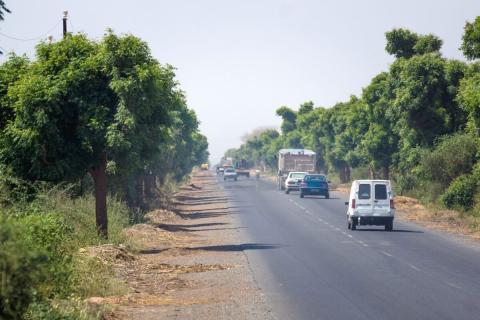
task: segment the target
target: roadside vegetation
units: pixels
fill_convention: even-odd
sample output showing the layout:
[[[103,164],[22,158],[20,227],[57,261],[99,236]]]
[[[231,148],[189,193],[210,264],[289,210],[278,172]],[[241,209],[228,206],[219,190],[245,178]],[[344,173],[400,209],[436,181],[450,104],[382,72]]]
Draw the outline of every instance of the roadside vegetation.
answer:
[[[470,63],[444,58],[441,53],[442,40],[433,34],[421,35],[405,29],[395,29],[386,33],[386,51],[396,58],[388,70],[375,76],[359,97],[353,96],[348,100],[329,107],[316,107],[313,102],[304,102],[297,110],[284,106],[277,110],[277,115],[282,118],[281,131],[270,129],[257,132],[238,148],[228,150],[225,156],[248,159],[251,164],[276,172],[278,150],[282,148],[307,148],[316,151],[318,159],[317,167],[338,183],[346,183],[359,178],[391,179],[395,182],[397,194],[418,197],[421,201],[440,207],[459,210],[461,215],[477,221],[480,217],[480,167],[479,156],[480,100],[480,16],[475,21],[466,23],[461,48]]]
[[[92,40],[84,34],[69,34],[63,40],[52,43],[41,42],[37,45],[35,59],[9,54],[6,62],[0,65],[0,319],[96,319],[102,311],[88,306],[84,301],[87,297],[115,295],[126,289],[116,280],[108,263],[82,254],[86,247],[106,244],[127,245],[123,230],[128,225],[142,220],[143,213],[156,204],[162,191],[186,178],[194,166],[206,162],[208,158],[208,142],[198,129],[199,122],[193,110],[188,108],[184,93],[180,89],[172,66],[161,64],[153,58],[146,43],[132,35],[117,35],[110,29],[100,41]],[[5,3],[0,0],[0,21],[9,12]]]

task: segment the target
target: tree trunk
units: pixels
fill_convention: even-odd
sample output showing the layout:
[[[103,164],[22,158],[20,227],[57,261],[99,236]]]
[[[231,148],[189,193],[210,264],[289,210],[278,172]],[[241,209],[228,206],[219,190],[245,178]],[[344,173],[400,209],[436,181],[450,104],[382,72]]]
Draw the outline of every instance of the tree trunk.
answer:
[[[106,173],[107,157],[105,152],[103,152],[100,157],[101,157],[99,165],[95,167],[91,168],[90,173],[94,182],[95,202],[96,225],[99,235],[105,238],[108,238],[108,224],[107,209],[107,205],[106,194],[107,196]]]
[[[385,180],[389,180],[389,175],[390,171],[388,166],[385,166],[383,169],[383,177]]]
[[[345,174],[346,182],[344,183],[349,183],[351,180],[351,169],[348,165],[346,166],[345,167]]]
[[[376,179],[376,173],[372,165],[369,165],[369,169],[370,179]]]

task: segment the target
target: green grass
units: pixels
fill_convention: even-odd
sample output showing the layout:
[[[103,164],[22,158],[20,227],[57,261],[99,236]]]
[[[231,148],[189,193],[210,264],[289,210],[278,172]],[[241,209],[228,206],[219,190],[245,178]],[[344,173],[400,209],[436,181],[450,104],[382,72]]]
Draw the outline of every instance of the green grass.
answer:
[[[15,288],[23,288],[24,295],[22,302],[25,307],[18,307],[19,318],[32,319],[96,319],[101,310],[93,310],[83,303],[84,299],[93,296],[106,296],[123,294],[128,290],[115,278],[111,264],[79,254],[80,248],[105,244],[119,244],[128,242],[122,230],[129,225],[130,212],[126,205],[116,197],[108,196],[109,238],[105,239],[98,236],[95,224],[95,198],[91,195],[72,198],[68,187],[62,186],[41,191],[30,201],[19,198],[12,200],[8,198],[8,194],[3,194],[3,204],[0,208],[0,218],[4,221],[0,230],[0,246],[8,246],[9,252],[0,256],[0,279],[2,283],[10,278],[7,286],[0,288],[0,299],[7,299],[15,289],[7,288],[9,283]],[[31,277],[18,277],[25,275],[31,273]],[[6,317],[0,310],[0,318]],[[21,229],[21,232],[12,232],[12,230]],[[31,272],[33,264],[36,273]]]

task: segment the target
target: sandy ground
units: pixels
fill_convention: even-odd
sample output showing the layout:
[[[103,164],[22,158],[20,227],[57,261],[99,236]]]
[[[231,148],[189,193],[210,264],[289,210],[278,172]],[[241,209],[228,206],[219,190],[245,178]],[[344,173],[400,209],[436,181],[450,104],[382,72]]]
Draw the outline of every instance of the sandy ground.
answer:
[[[148,214],[149,223],[136,225],[125,232],[143,248],[139,253],[133,254],[120,247],[105,246],[103,256],[109,256],[119,277],[129,287],[129,293],[123,296],[90,299],[91,303],[114,305],[114,310],[105,319],[272,319],[273,315],[263,295],[256,285],[246,257],[242,250],[238,237],[239,229],[235,227],[232,212],[224,193],[217,185],[214,177],[210,172],[200,171],[193,174],[192,185],[181,188],[175,199],[176,214],[165,210],[159,210]]]

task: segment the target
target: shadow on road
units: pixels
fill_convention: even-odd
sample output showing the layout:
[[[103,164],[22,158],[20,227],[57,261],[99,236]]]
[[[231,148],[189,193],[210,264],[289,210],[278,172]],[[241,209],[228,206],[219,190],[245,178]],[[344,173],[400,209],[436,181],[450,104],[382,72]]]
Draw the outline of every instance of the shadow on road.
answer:
[[[394,229],[391,231],[387,231],[383,229],[367,229],[361,228],[363,229],[356,229],[356,231],[363,232],[367,231],[376,232],[382,232],[405,233],[417,233],[421,234],[425,233],[423,231],[413,230],[398,229]]]
[[[313,200],[317,200],[319,199],[326,200],[341,199],[338,197],[330,197],[329,199],[325,199],[324,196],[307,195],[305,195],[303,199],[309,200],[308,199]]]
[[[155,226],[160,229],[172,232],[182,231],[186,232],[201,231],[206,229],[193,229],[193,230],[190,228],[198,228],[216,226],[225,225],[228,223],[203,223],[201,224],[186,225],[172,224],[156,224]]]
[[[187,248],[185,249],[192,250],[215,251],[220,251],[225,252],[223,251],[236,252],[250,250],[256,250],[275,249],[281,247],[280,245],[274,244],[269,244],[249,243],[244,243],[246,244],[230,245],[223,245],[207,246]]]
[[[181,218],[189,220],[196,219],[210,218],[223,216],[228,214],[227,212],[223,211],[197,211],[199,212],[185,213],[177,213]]]

